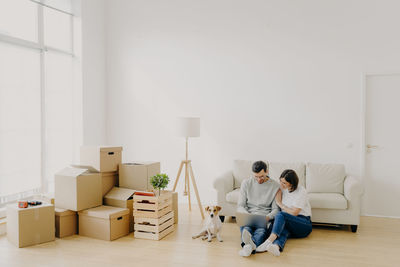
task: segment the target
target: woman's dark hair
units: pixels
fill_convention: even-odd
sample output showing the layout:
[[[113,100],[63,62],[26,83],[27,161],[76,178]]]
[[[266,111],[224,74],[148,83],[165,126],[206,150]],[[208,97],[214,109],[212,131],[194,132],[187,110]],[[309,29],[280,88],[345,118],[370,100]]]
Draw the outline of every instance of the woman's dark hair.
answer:
[[[258,173],[262,170],[265,170],[263,171],[267,172],[267,164],[265,162],[261,161],[257,161],[255,162],[254,162],[252,166],[252,170],[254,173]]]
[[[283,171],[280,177],[280,179],[284,178],[291,186],[289,192],[292,192],[296,190],[298,186],[299,180],[299,179],[295,171],[290,169],[287,169]]]

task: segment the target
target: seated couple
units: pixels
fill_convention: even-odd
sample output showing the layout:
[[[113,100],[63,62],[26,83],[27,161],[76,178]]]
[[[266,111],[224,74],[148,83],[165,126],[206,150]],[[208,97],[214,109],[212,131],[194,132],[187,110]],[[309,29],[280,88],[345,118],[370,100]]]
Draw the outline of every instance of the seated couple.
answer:
[[[248,225],[240,227],[242,243],[242,248],[239,252],[239,255],[247,257],[256,252],[263,252],[267,251],[278,257],[285,246],[286,240],[290,237],[294,237],[299,238],[306,237],[312,232],[311,218],[311,207],[308,200],[306,191],[304,187],[298,184],[299,180],[297,174],[292,170],[285,170],[280,177],[280,185],[276,182],[269,178],[267,165],[262,161],[258,161],[253,164],[252,169],[254,176],[243,181],[241,185],[237,211],[241,212],[261,215],[265,215],[268,222],[267,227],[261,227]]]

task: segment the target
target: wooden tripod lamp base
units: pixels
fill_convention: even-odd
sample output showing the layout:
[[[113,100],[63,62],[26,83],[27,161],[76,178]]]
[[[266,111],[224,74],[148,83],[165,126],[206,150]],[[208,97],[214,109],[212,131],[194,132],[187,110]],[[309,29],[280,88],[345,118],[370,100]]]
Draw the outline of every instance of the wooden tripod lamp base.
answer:
[[[173,191],[175,191],[176,187],[182,171],[184,165],[185,167],[185,188],[184,195],[186,195],[187,193],[189,206],[189,211],[191,211],[191,207],[190,188],[190,184],[189,177],[190,177],[192,182],[195,193],[202,218],[203,219],[205,218],[197,187],[192,167],[191,162],[191,160],[183,160],[180,165],[176,180],[175,180],[173,188]]]

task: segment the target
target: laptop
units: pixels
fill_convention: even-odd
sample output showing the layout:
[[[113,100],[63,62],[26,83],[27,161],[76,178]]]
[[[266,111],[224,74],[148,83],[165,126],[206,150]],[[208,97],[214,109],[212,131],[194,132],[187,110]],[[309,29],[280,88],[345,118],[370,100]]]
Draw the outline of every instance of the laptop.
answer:
[[[236,212],[236,221],[237,225],[241,227],[241,226],[262,227],[267,228],[269,222],[267,220],[265,215],[249,214],[251,213]]]

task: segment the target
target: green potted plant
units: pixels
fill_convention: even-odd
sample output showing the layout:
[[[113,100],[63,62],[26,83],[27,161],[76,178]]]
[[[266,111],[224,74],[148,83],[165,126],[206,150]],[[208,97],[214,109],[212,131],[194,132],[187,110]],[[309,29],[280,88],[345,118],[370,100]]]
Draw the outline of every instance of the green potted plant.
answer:
[[[158,189],[158,194],[159,196],[161,192],[160,191],[161,189],[165,189],[167,186],[170,180],[167,174],[157,174],[153,176],[152,176],[150,180],[150,182],[154,189]]]

